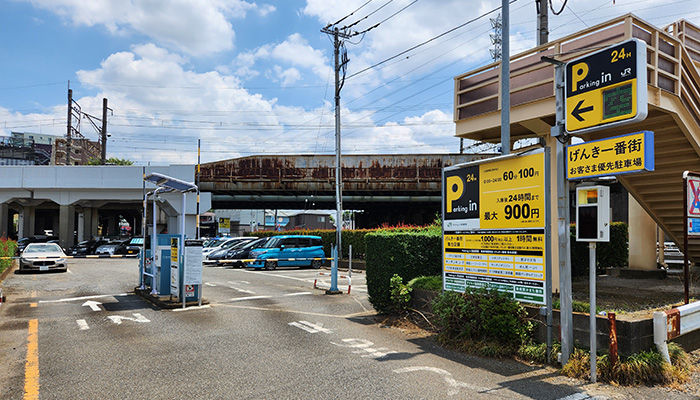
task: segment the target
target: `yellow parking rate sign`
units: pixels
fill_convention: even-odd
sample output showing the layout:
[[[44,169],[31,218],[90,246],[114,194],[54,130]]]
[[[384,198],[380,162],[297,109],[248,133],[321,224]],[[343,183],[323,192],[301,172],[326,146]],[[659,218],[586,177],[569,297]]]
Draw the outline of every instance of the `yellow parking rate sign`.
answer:
[[[645,120],[647,113],[646,43],[638,39],[631,39],[566,63],[565,94],[566,120],[565,125],[568,133],[581,133],[623,124]]]

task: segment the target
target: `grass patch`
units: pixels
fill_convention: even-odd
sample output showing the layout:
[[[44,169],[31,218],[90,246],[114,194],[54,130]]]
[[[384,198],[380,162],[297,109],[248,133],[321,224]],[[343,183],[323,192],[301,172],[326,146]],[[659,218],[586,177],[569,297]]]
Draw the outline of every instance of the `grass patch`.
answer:
[[[662,355],[653,350],[637,353],[628,357],[620,358],[616,364],[612,364],[609,355],[605,354],[596,357],[596,364],[597,380],[615,385],[631,386],[660,384],[665,385],[675,385],[687,382],[693,369],[690,357],[680,346],[674,343],[668,343],[671,364],[666,363]],[[590,379],[590,352],[583,349],[576,348],[569,358],[568,362],[561,370],[562,374],[569,377],[585,380]],[[546,349],[546,345],[531,345],[522,347],[518,355],[525,360],[543,363],[542,348]]]
[[[442,290],[443,280],[442,276],[420,276],[409,281],[408,284],[409,287],[415,290],[421,290],[438,291],[438,292]]]

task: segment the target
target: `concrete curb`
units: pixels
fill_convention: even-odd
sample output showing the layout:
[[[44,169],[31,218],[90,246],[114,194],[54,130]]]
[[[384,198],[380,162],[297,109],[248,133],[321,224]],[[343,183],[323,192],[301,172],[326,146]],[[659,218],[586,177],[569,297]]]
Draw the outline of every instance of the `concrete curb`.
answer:
[[[159,296],[150,294],[150,289],[141,289],[137,286],[134,290],[135,294],[140,297],[157,307],[161,309],[166,309],[170,310],[175,309],[182,308],[182,302],[174,300],[170,300],[170,296],[162,298]],[[198,301],[185,302],[187,307],[196,306],[200,305]],[[209,301],[205,299],[202,299],[202,305],[209,305]]]
[[[2,283],[9,274],[13,273],[13,272],[16,268],[17,270],[18,264],[17,260],[12,260],[11,266],[4,271],[0,275],[0,284],[2,284]]]

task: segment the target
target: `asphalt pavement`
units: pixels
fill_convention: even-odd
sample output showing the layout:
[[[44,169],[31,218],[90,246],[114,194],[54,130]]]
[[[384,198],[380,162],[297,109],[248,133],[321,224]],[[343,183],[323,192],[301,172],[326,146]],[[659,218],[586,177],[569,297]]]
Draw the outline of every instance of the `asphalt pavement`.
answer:
[[[325,295],[330,277],[310,269],[282,268],[272,271],[205,267],[203,293],[210,305],[176,310],[160,310],[133,293],[139,277],[135,259],[75,259],[66,273],[10,274],[2,284],[9,300],[0,309],[0,399],[20,399],[31,393],[43,399],[181,398],[210,399],[336,399],[340,398],[471,399],[504,398],[527,399],[648,398],[695,398],[691,395],[660,388],[620,388],[563,378],[553,369],[506,360],[486,359],[445,350],[424,334],[383,327],[375,321],[374,311],[368,301],[363,272],[354,272],[350,295],[345,277],[339,280],[340,295]]]

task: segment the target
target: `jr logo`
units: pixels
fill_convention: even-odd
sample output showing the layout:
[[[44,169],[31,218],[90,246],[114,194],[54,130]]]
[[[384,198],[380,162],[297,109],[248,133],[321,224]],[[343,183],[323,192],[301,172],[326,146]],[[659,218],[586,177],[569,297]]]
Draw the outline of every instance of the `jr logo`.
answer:
[[[573,93],[577,91],[578,84],[585,79],[588,74],[589,70],[588,64],[582,62],[576,64],[572,66],[572,76],[571,80],[572,84],[571,92]]]
[[[447,212],[452,212],[454,209],[453,202],[459,199],[462,195],[464,191],[464,183],[460,176],[450,176],[446,178],[447,185],[446,190],[447,208]]]

